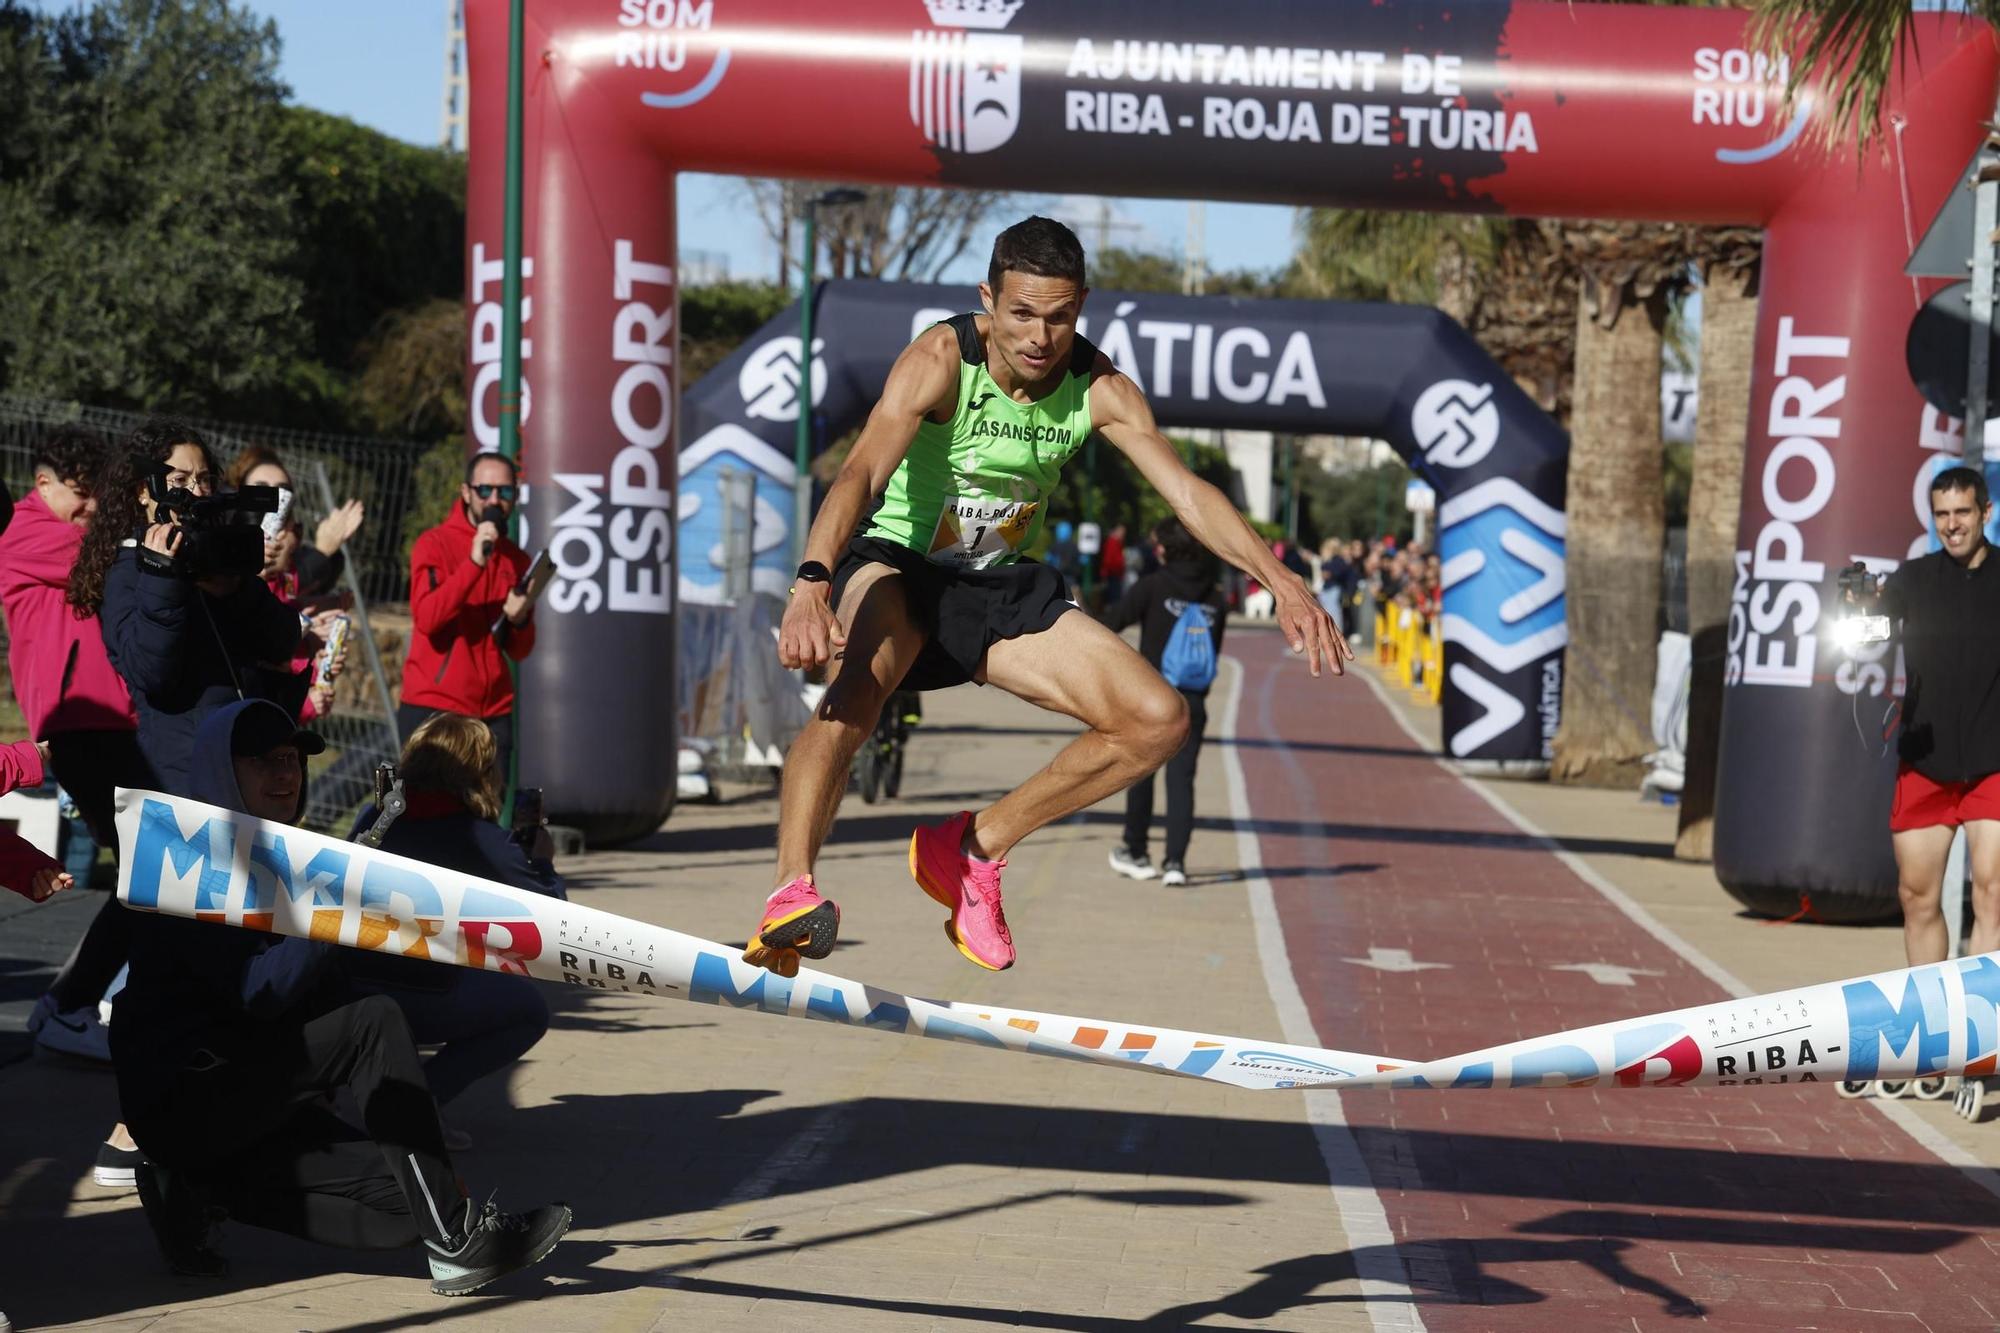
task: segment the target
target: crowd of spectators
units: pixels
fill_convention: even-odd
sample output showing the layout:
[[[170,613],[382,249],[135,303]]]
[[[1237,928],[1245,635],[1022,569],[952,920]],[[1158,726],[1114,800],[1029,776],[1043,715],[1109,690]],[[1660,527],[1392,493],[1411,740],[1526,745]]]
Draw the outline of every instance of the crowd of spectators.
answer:
[[[38,1045],[114,1066],[123,1120],[100,1147],[93,1177],[101,1186],[136,1189],[161,1252],[175,1272],[210,1277],[225,1270],[213,1234],[223,1217],[347,1248],[422,1244],[437,1293],[461,1295],[544,1256],[569,1226],[562,1204],[511,1214],[472,1200],[450,1155],[468,1136],[445,1128],[438,1105],[520,1057],[547,1030],[547,1004],[523,977],[381,969],[328,944],[124,909],[113,896],[98,911],[29,1022]],[[307,543],[288,470],[271,450],[246,449],[224,474],[207,440],[188,422],[155,417],[114,446],[84,430],[56,430],[38,447],[34,488],[10,509],[0,543],[0,596],[14,690],[32,737],[0,751],[0,790],[42,784],[46,766],[98,841],[115,849],[114,787],[149,788],[285,825],[305,810],[307,759],[326,747],[309,725],[333,708],[348,601],[339,589],[344,546],[366,519],[354,500],[320,519]],[[511,689],[502,663],[533,648],[532,602],[518,588],[527,558],[501,532],[517,493],[510,461],[481,455],[451,512],[417,544],[418,638],[439,664],[404,748],[408,819],[387,830],[363,818],[389,851],[560,897],[564,891],[539,824],[514,837],[497,827]],[[57,862],[11,835],[0,836],[0,884],[38,902],[73,886]]]
[[[1442,591],[1440,556],[1427,543],[1404,541],[1392,536],[1369,539],[1336,537],[1324,539],[1315,553],[1295,542],[1274,541],[1272,551],[1319,592],[1321,603],[1339,622],[1344,634],[1358,644],[1368,644],[1373,634],[1376,611],[1389,607],[1403,607],[1429,618],[1439,613]],[[1271,615],[1271,596],[1253,583],[1243,589],[1241,603],[1244,614],[1254,620]]]

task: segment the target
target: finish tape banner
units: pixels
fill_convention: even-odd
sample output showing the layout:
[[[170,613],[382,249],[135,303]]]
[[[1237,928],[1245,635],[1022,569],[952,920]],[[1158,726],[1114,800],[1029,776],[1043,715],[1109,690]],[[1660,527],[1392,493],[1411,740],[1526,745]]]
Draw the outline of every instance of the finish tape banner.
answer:
[[[642,994],[1193,1078],[1249,1089],[1335,1087],[1484,1088],[1731,1086],[1990,1073],[2000,1050],[2000,955],[1992,954],[1613,1022],[1425,1062],[1235,1037],[919,998],[807,969],[788,979],[742,963],[734,947],[182,798],[123,788],[117,793],[121,900],[135,909],[606,991]]]

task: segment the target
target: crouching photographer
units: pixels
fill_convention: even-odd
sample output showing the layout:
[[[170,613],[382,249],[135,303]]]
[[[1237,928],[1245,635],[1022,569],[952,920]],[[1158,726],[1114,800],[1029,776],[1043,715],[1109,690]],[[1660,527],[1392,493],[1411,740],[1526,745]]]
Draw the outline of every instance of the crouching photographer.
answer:
[[[1966,829],[1975,919],[1969,951],[1979,953],[2000,949],[2000,567],[1983,532],[1993,510],[1985,477],[1971,468],[1955,467],[1936,474],[1928,491],[1940,550],[1908,561],[1882,579],[1856,566],[1840,573],[1843,601],[1882,615],[1886,623],[1857,625],[1857,641],[1880,641],[1899,625],[1906,682],[1898,741],[1899,767],[1890,823],[1898,870],[1907,960],[1911,966],[1944,960],[1950,946],[1941,907],[1947,858],[1956,828]]]
[[[269,698],[297,717],[305,685],[289,672],[303,633],[298,615],[280,602],[258,576],[264,557],[260,516],[276,507],[276,488],[251,487],[230,495],[217,495],[215,456],[201,435],[185,421],[157,417],[142,424],[112,456],[97,488],[98,508],[83,542],[70,582],[70,601],[78,616],[99,615],[110,661],[131,689],[138,718],[137,744],[165,791],[186,796],[195,731],[207,714],[238,699]]]
[[[378,802],[363,812],[354,835],[382,850],[469,875],[566,900],[566,886],[552,864],[553,848],[540,816],[539,791],[524,788],[517,798],[513,832],[498,827],[503,784],[494,737],[484,721],[442,712],[418,726],[403,748],[399,776],[385,766],[378,773]],[[398,1002],[418,1043],[439,1047],[423,1068],[427,1084],[440,1106],[450,1103],[477,1080],[509,1068],[540,1040],[549,1027],[550,1011],[537,984],[527,977],[440,967],[417,960],[364,955],[349,962],[358,992],[388,995]],[[461,1125],[446,1124],[446,1145],[458,1152],[473,1146]]]

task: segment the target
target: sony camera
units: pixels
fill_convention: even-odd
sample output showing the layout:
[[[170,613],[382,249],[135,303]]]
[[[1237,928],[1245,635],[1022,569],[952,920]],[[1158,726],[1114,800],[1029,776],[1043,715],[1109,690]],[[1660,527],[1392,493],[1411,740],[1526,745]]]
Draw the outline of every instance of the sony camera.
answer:
[[[162,520],[172,519],[182,532],[177,554],[169,560],[141,545],[140,557],[157,570],[196,580],[226,574],[256,575],[263,567],[265,536],[261,518],[280,509],[280,487],[249,485],[231,493],[199,497],[183,487],[167,487],[163,469],[148,476],[148,489]]]

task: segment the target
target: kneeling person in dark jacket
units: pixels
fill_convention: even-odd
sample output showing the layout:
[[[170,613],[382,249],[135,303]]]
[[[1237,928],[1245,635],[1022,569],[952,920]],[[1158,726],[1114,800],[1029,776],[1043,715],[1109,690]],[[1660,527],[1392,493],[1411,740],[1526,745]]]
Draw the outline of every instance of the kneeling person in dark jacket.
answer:
[[[226,1269],[212,1247],[212,1229],[223,1217],[347,1248],[387,1248],[423,1241],[438,1295],[465,1294],[546,1255],[569,1226],[570,1211],[559,1203],[517,1216],[474,1204],[459,1185],[406,1021],[392,999],[351,999],[332,944],[262,934],[240,927],[134,913],[129,984],[114,1013],[111,1040],[122,1106],[148,1161],[138,1171],[147,1219],[175,1271],[214,1275]],[[276,823],[294,824],[305,806],[304,760],[324,744],[273,703],[253,700],[224,706],[203,721],[195,734],[190,779],[194,798]],[[351,1126],[334,1111],[332,1095],[348,1091],[366,1128]]]
[[[553,867],[546,829],[535,828],[536,842],[526,848],[498,824],[502,788],[495,740],[484,721],[448,713],[435,715],[418,727],[402,750],[400,770],[406,807],[380,841],[381,850],[451,870],[566,900],[565,885]],[[361,955],[356,964],[356,989],[391,996],[400,1005],[417,1042],[441,1047],[423,1067],[431,1092],[440,1105],[450,1103],[474,1081],[512,1065],[546,1034],[550,1012],[537,984],[526,976],[437,966],[420,960]],[[469,1135],[448,1125],[446,1141],[461,1150],[470,1146]],[[356,835],[376,822],[377,811],[364,810]]]

